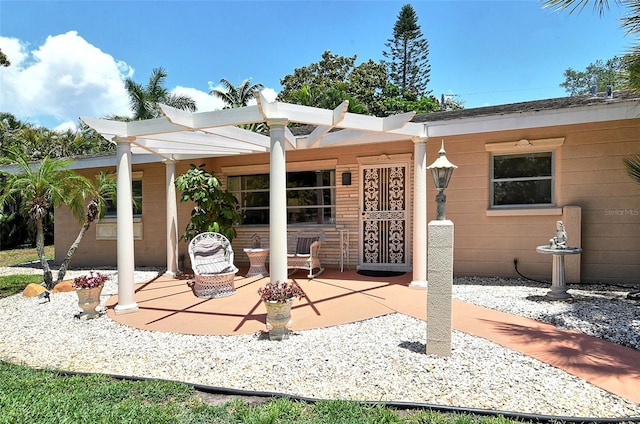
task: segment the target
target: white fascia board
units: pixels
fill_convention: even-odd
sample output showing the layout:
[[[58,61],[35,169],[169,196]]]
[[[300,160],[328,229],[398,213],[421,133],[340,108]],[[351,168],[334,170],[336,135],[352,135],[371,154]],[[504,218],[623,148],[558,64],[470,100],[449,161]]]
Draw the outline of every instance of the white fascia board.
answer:
[[[269,104],[272,107],[265,111],[267,119],[286,119],[291,122],[318,125],[333,125],[334,115],[333,110],[324,109],[286,103],[274,102]]]
[[[193,128],[193,118],[191,112],[172,107],[165,104],[158,103],[159,108],[168,121],[174,124],[189,128]]]
[[[415,116],[415,112],[408,112],[402,114],[394,115],[382,118],[383,123],[382,128],[383,126],[383,131],[397,130],[402,128]]]
[[[319,142],[317,147],[342,146],[363,145],[375,143],[394,141],[404,141],[410,139],[406,135],[380,132],[381,133],[376,133],[365,131],[349,129],[333,132],[328,134]]]
[[[110,155],[103,155],[95,157],[86,157],[74,159],[74,162],[67,168],[72,169],[84,169],[110,167],[116,167],[117,163],[117,159],[116,152]],[[140,164],[161,162],[162,158],[146,153],[148,154],[140,154],[132,155],[131,162],[135,165]],[[136,147],[132,146],[132,151]]]
[[[192,115],[193,123],[192,129],[198,129],[218,127],[238,125],[265,121],[257,105],[254,105],[240,108],[234,108],[204,112],[197,112]]]
[[[427,127],[424,123],[420,123],[408,122],[403,127],[396,129],[391,129],[385,132],[392,134],[403,135],[409,138],[416,137],[427,137]]]
[[[291,148],[296,148],[297,143],[296,142],[296,138],[295,136],[289,128],[290,127],[285,126],[284,129],[284,134],[285,140]]]
[[[233,126],[228,126],[224,127],[204,128],[200,131],[213,135],[250,144],[261,147],[268,148],[270,145],[270,141],[269,137],[258,133]]]
[[[321,138],[322,138],[334,127],[326,125],[318,125],[307,137],[307,147],[310,148],[315,146]]]
[[[109,141],[113,141],[113,137],[127,137],[127,123],[125,122],[103,119],[98,118],[80,117],[80,120],[93,129],[97,132],[101,134]]]
[[[444,121],[425,122],[428,128],[428,137],[438,137],[489,132],[495,132],[520,129],[558,126],[640,118],[640,102],[631,102],[606,104],[598,107],[591,106],[526,112],[519,112],[490,117],[475,117]]]
[[[217,151],[225,151],[229,153],[239,152],[240,153],[247,152],[266,151],[266,148],[256,146],[238,141],[228,140],[219,140],[216,142],[203,143],[199,142],[179,141],[166,142],[162,140],[148,139],[136,139],[136,141],[132,146],[136,145],[143,149],[146,149],[155,152],[163,152],[172,151],[177,153],[186,152],[191,153],[200,151],[205,152],[214,150]]]
[[[127,126],[127,132],[126,136],[133,137],[138,137],[155,134],[167,133],[185,131],[183,126],[174,124],[164,118],[158,118],[143,120],[126,122]]]

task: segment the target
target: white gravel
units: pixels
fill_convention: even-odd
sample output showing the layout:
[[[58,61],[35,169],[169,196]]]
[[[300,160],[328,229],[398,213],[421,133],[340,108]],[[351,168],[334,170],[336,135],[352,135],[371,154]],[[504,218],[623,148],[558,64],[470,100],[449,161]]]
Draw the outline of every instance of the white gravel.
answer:
[[[52,294],[51,302],[17,295],[0,300],[0,359],[36,367],[168,379],[226,388],[283,393],[306,397],[382,401],[398,401],[570,417],[626,418],[640,416],[640,406],[609,393],[565,372],[481,338],[453,331],[453,354],[445,359],[425,354],[425,322],[399,314],[393,314],[343,326],[297,332],[283,342],[272,342],[259,335],[225,336],[198,336],[144,331],[117,324],[106,316],[85,321],[72,318],[78,310],[76,293]],[[639,349],[640,305],[624,298],[630,289],[601,286],[570,287],[570,291],[577,299],[571,303],[543,301],[548,286],[517,280],[465,278],[455,280],[454,297],[476,304],[553,323],[562,328],[574,329]],[[103,289],[103,303],[117,291],[117,271],[104,270],[113,277]],[[156,270],[135,272],[136,283],[156,276]],[[70,278],[87,271],[72,271],[66,276]],[[18,271],[3,268],[0,274]]]

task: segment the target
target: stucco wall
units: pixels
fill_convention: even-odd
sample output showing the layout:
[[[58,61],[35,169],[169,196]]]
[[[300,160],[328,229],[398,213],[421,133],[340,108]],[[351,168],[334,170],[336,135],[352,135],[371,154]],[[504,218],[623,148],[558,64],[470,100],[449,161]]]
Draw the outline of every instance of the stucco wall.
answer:
[[[551,257],[537,253],[534,247],[548,243],[555,231],[555,220],[566,221],[570,244],[584,248],[583,255],[568,260],[567,281],[572,282],[624,282],[637,283],[640,279],[640,186],[625,174],[622,159],[629,154],[640,153],[640,123],[638,119],[616,122],[466,135],[445,138],[445,146],[449,160],[458,166],[447,190],[447,216],[455,225],[454,275],[468,275],[516,277],[512,259],[517,258],[519,270],[529,277],[548,280],[551,276]],[[485,144],[547,138],[564,138],[564,142],[556,151],[556,208],[494,212],[489,207],[490,157]],[[327,243],[322,247],[321,259],[325,265],[338,267],[340,250],[338,227],[350,231],[350,268],[357,266],[359,239],[359,179],[358,156],[413,154],[413,142],[403,142],[287,152],[287,163],[335,159],[337,207],[336,224],[323,226],[327,234]],[[133,171],[143,171],[143,238],[135,242],[136,265],[164,265],[166,256],[165,231],[165,165],[158,163],[135,167]],[[74,257],[72,266],[116,265],[115,240],[96,240],[95,228],[91,228]],[[58,209],[55,220],[56,261],[60,261],[80,229],[65,209]],[[251,155],[190,161],[197,165],[204,163],[225,181],[224,168],[268,163],[268,154]],[[241,248],[251,245],[250,238],[256,232],[260,233],[264,245],[268,245],[268,227],[240,227],[233,244],[238,265],[249,264]],[[190,217],[191,205],[178,203],[178,228],[181,235]],[[428,220],[435,216],[435,188],[428,174]],[[427,164],[433,163],[440,147],[440,139],[430,139],[427,144]],[[352,185],[341,185],[341,174],[348,171],[352,173]],[[177,176],[188,169],[189,161],[176,165]],[[186,243],[182,240],[179,244],[180,255],[186,255]],[[411,259],[410,228],[406,254]],[[99,170],[90,170],[83,173],[92,178]],[[412,207],[413,193],[409,189],[409,211]],[[413,165],[409,166],[410,177],[413,182]]]
[[[551,279],[551,256],[536,253],[535,246],[546,244],[555,233],[555,220],[569,220],[567,227],[570,245],[583,247],[579,278],[567,276],[569,282],[617,282],[637,282],[640,278],[640,187],[625,173],[622,159],[629,154],[640,152],[640,126],[637,119],[599,124],[595,124],[450,137],[445,140],[448,158],[458,166],[447,191],[447,217],[456,224],[454,272],[458,275],[500,275],[515,276],[513,259],[517,257],[519,270],[527,276],[538,279]],[[554,210],[528,210],[529,215],[519,215],[517,210],[510,216],[493,215],[489,212],[490,154],[485,148],[486,143],[565,137],[563,145],[557,149],[556,164],[556,206],[561,209],[550,215],[544,215]],[[436,143],[428,143],[428,162],[432,161],[438,150]],[[574,209],[567,217],[568,206],[578,207],[581,223],[578,229]],[[429,185],[429,210],[433,209],[434,189]]]

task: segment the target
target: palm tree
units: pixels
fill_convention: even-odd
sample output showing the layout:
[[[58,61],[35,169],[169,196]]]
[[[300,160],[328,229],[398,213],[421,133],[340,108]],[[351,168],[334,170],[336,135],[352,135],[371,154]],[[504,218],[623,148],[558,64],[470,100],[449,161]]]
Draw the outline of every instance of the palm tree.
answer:
[[[19,169],[19,173],[11,174],[5,171],[0,171],[4,178],[3,185],[0,189],[0,205],[4,204],[6,200],[22,196],[27,214],[34,221],[36,228],[36,250],[40,260],[44,276],[44,284],[47,289],[53,289],[52,274],[44,253],[44,240],[43,221],[51,208],[66,205],[71,211],[74,217],[81,223],[84,218],[84,202],[87,197],[94,197],[98,196],[96,189],[91,181],[67,168],[73,161],[60,159],[51,159],[46,155],[37,167],[29,163],[27,154],[15,148],[7,151],[1,161],[7,163],[13,163]]]
[[[225,108],[234,108],[247,106],[248,102],[255,97],[256,94],[265,87],[261,84],[251,84],[251,79],[245,79],[240,85],[235,86],[226,79],[222,78],[220,82],[225,88],[225,90],[217,89],[213,89],[208,93],[222,100],[225,104]]]
[[[556,10],[564,10],[569,9],[570,14],[576,11],[580,12],[592,1],[594,10],[601,16],[609,9],[609,0],[546,0],[543,4],[543,7],[550,7]],[[624,16],[620,18],[622,28],[629,34],[640,34],[640,0],[614,0],[616,4],[621,4],[627,8],[627,12]],[[629,89],[633,91],[640,91],[640,44],[636,39],[636,43],[630,48],[630,53],[625,58],[629,82]]]
[[[117,182],[112,173],[106,172],[102,172],[96,176],[96,185],[97,191],[91,201],[87,204],[85,217],[81,227],[80,231],[75,240],[70,247],[65,257],[62,261],[59,268],[55,285],[63,280],[72,258],[80,243],[93,222],[98,218],[103,218],[106,208],[105,197],[116,199]]]
[[[172,94],[163,86],[167,76],[166,71],[161,67],[154,69],[145,88],[128,77],[125,81],[125,87],[128,93],[130,101],[130,105],[133,112],[132,120],[140,120],[156,118],[162,116],[156,104],[163,103],[176,108],[193,112],[196,110],[196,102],[188,96]]]

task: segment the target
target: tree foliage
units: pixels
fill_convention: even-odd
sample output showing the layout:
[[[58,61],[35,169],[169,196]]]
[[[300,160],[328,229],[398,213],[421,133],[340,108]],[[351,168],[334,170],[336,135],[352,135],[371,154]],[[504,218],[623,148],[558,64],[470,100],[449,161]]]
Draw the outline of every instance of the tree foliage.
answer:
[[[54,158],[65,158],[102,153],[115,150],[115,145],[109,142],[80,121],[78,130],[69,129],[64,131],[52,130],[41,126],[37,126],[18,120],[14,115],[7,113],[0,113],[0,156],[8,149],[20,150],[31,160],[39,160],[45,157]]]
[[[543,7],[549,7],[558,10],[569,10],[569,14],[576,12],[581,12],[591,1],[593,4],[593,8],[601,17],[609,8],[609,0],[547,0],[543,3]],[[640,92],[640,44],[637,38],[635,44],[631,46],[629,54],[625,55],[624,62],[626,69],[626,88],[632,91]],[[628,35],[640,34],[640,0],[615,0],[617,4],[622,4],[627,10],[625,14],[620,18],[621,26]]]
[[[128,93],[129,97],[130,106],[133,113],[132,120],[140,120],[156,118],[161,116],[157,103],[162,103],[179,109],[191,111],[192,112],[196,110],[196,104],[194,100],[187,96],[174,94],[170,93],[164,86],[167,77],[167,73],[162,67],[154,68],[146,86],[135,82],[130,78],[125,79],[125,87]]]
[[[259,83],[255,84],[251,84],[251,79],[246,79],[237,86],[235,86],[225,78],[221,78],[220,82],[224,87],[224,89],[213,89],[208,93],[222,100],[225,104],[225,109],[230,108],[235,108],[247,106],[248,102],[253,99],[258,92],[265,87]]]
[[[182,191],[181,202],[194,202],[194,207],[191,213],[191,218],[181,239],[190,240],[201,232],[214,232],[221,233],[231,241],[237,235],[233,225],[240,222],[242,218],[237,200],[234,195],[227,190],[223,190],[217,177],[205,170],[203,164],[198,167],[191,163],[189,170],[176,178],[175,184],[178,189]]]
[[[6,67],[10,66],[10,62],[6,55],[6,54],[3,53],[1,49],[0,50],[0,66]]]
[[[387,81],[386,72],[383,66],[370,60],[356,66],[357,55],[346,57],[333,54],[329,51],[325,51],[320,61],[294,70],[293,74],[286,76],[279,81],[283,88],[278,96],[279,100],[292,103],[329,109],[335,108],[345,100],[349,100],[349,111],[356,113],[365,113],[379,116],[384,114],[382,93]]]
[[[103,171],[96,176],[95,190],[92,194],[93,196],[86,206],[86,211],[84,221],[76,238],[68,250],[59,267],[55,285],[63,280],[69,265],[80,243],[93,222],[97,219],[104,216],[106,209],[106,198],[116,199],[117,182],[113,173]]]
[[[428,95],[427,86],[430,80],[430,72],[431,68],[428,60],[429,46],[421,31],[416,13],[412,6],[408,4],[402,7],[393,29],[393,38],[389,39],[385,45],[388,50],[383,51],[383,56],[389,60],[383,61],[387,69],[390,80],[404,92],[408,91],[421,95]]]
[[[616,57],[605,61],[597,60],[586,67],[584,71],[577,71],[569,67],[564,73],[565,81],[559,85],[564,88],[569,96],[584,95],[590,93],[590,86],[596,85],[598,92],[604,92],[607,85],[611,85],[617,89],[627,89],[629,85],[627,57]]]
[[[17,196],[22,197],[23,213],[36,223],[36,248],[43,270],[45,286],[49,289],[53,288],[52,274],[44,253],[44,221],[54,207],[65,205],[70,209],[74,217],[81,223],[84,218],[84,202],[86,198],[97,196],[96,190],[91,181],[68,169],[72,161],[67,159],[52,159],[48,157],[44,157],[37,166],[32,166],[27,155],[19,149],[11,149],[6,151],[4,157],[0,159],[0,163],[14,163],[20,171],[11,174],[5,171],[1,171],[3,184],[0,188],[0,205],[4,205],[7,200],[15,200]]]

